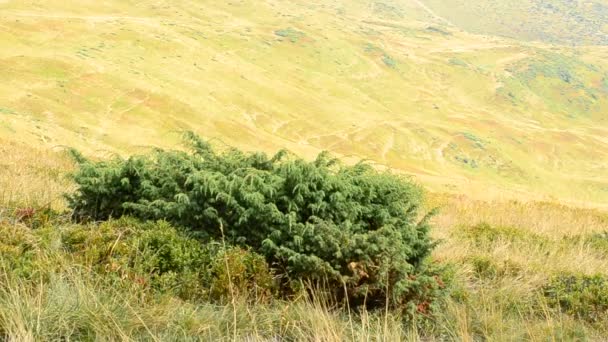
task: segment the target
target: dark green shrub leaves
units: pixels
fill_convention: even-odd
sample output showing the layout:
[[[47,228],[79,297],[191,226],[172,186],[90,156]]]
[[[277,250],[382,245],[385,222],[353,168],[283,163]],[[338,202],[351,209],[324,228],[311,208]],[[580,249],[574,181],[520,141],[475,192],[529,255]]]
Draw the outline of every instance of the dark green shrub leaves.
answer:
[[[311,163],[282,152],[270,158],[260,153],[246,153],[233,149],[220,153],[215,152],[208,143],[191,134],[192,153],[157,150],[149,155],[98,162],[80,161],[80,168],[74,176],[79,189],[67,199],[78,219],[105,220],[113,216],[131,215],[146,220],[164,220],[188,229],[202,238],[220,239],[249,248],[263,255],[272,268],[287,276],[285,282],[308,280],[328,282],[338,295],[345,290],[351,302],[383,305],[388,297],[391,304],[400,306],[414,304],[418,311],[427,313],[432,298],[442,290],[442,281],[424,264],[433,246],[429,238],[427,218],[419,221],[422,190],[406,178],[387,173],[379,173],[370,166],[362,163],[352,166],[343,166],[323,152]]]

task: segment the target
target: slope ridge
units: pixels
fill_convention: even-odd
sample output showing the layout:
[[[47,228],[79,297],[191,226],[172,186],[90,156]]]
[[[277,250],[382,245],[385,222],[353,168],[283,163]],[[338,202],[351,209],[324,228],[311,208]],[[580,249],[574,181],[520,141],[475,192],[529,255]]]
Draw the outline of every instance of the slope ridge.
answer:
[[[414,1],[235,1],[228,3],[180,0],[162,4],[112,0],[70,2],[53,0],[24,3],[13,1],[0,4],[0,135],[5,140],[50,147],[61,145],[75,146],[90,154],[132,153],[146,146],[179,146],[179,131],[190,130],[237,147],[272,151],[284,147],[308,157],[326,148],[349,161],[367,158],[380,166],[414,175],[433,190],[464,193],[480,198],[509,197],[553,198],[590,203],[608,203],[608,117],[608,49],[601,47],[556,47],[467,33],[442,22]]]

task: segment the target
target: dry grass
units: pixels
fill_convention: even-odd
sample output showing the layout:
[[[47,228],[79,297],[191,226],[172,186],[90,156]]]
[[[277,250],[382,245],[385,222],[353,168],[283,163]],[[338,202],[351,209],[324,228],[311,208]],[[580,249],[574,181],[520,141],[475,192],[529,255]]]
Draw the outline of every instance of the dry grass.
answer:
[[[57,340],[68,335],[75,340],[216,340],[399,341],[403,340],[510,341],[607,340],[608,321],[591,324],[547,306],[541,289],[554,275],[575,273],[608,275],[608,255],[585,241],[591,234],[608,231],[608,213],[603,209],[584,209],[565,205],[561,200],[579,201],[580,206],[606,207],[608,195],[606,127],[599,124],[608,102],[600,95],[588,109],[575,105],[586,99],[555,79],[537,78],[528,81],[508,70],[538,59],[555,66],[568,66],[586,89],[602,94],[600,75],[607,72],[605,49],[591,47],[578,50],[476,36],[454,30],[444,35],[415,20],[431,20],[417,1],[403,1],[393,8],[343,1],[314,0],[305,4],[277,0],[203,3],[187,0],[174,1],[161,7],[122,1],[81,1],[78,6],[57,0],[34,3],[0,1],[0,70],[0,228],[35,240],[38,233],[15,221],[14,212],[24,208],[66,209],[61,195],[73,188],[66,175],[74,166],[62,152],[33,147],[67,143],[93,155],[101,150],[127,152],[153,144],[175,146],[179,130],[192,129],[235,146],[273,151],[282,146],[308,157],[326,148],[349,160],[368,159],[414,175],[438,192],[472,193],[472,198],[518,198],[522,201],[480,201],[461,196],[431,195],[428,206],[443,208],[434,221],[433,236],[441,241],[432,257],[454,268],[454,291],[444,310],[431,324],[413,329],[391,313],[356,314],[329,308],[320,300],[251,305],[235,297],[234,305],[221,306],[186,302],[165,296],[149,296],[81,270],[65,252],[53,248],[53,227],[48,232],[50,240],[32,252],[40,279],[26,279],[12,267],[0,268],[0,340],[19,341]],[[296,43],[279,37],[273,32],[289,28],[305,33]],[[550,196],[556,199],[544,202],[525,201]],[[10,251],[1,250],[0,265]],[[572,99],[573,107],[559,107]]]
[[[354,316],[327,306],[321,298],[304,298],[288,302],[281,301],[256,305],[242,298],[234,298],[233,305],[217,305],[206,303],[190,303],[169,296],[147,292],[138,287],[131,287],[126,283],[109,281],[73,263],[67,254],[47,248],[38,251],[35,261],[36,276],[29,280],[18,275],[16,270],[7,268],[6,260],[0,255],[0,339],[8,341],[104,340],[127,341],[263,341],[293,340],[298,341],[392,341],[413,340],[414,332],[401,324],[399,317],[364,313]],[[47,243],[53,244],[53,233],[49,233]]]
[[[59,149],[57,153],[47,149],[31,147],[27,145],[0,141],[0,190],[0,203],[4,209],[18,207],[51,207],[57,209],[64,208],[64,203],[62,195],[73,188],[66,174],[74,167],[68,156]]]
[[[581,321],[558,313],[548,308],[542,295],[542,288],[552,277],[562,274],[608,274],[608,259],[605,251],[598,251],[584,241],[592,234],[608,231],[608,213],[597,209],[573,208],[559,203],[514,201],[492,202],[475,201],[462,196],[431,195],[427,205],[441,208],[440,214],[435,217],[433,235],[442,241],[433,255],[436,259],[454,264],[467,294],[465,304],[452,304],[449,308],[463,339],[474,330],[494,340],[561,340],[580,339],[582,335],[591,340],[601,340],[608,332],[605,327],[595,331]]]
[[[582,272],[587,274],[600,273],[608,274],[608,260],[604,254],[596,251],[585,243],[585,238],[594,233],[602,233],[608,231],[608,213],[597,209],[573,208],[558,203],[509,201],[503,202],[484,202],[471,200],[461,196],[436,196],[429,201],[442,209],[434,221],[435,229],[433,233],[436,238],[444,241],[435,252],[435,256],[440,259],[465,261],[476,255],[485,255],[499,262],[506,261],[518,265],[528,274],[521,280],[527,282],[541,280],[558,272]],[[470,228],[484,223],[494,230],[495,241],[480,248],[473,240],[484,231],[470,232]],[[521,288],[526,288],[525,283],[521,283]]]
[[[608,231],[608,213],[597,209],[579,209],[556,203],[505,201],[486,202],[470,200],[465,197],[430,194],[428,207],[442,207],[440,214],[434,218],[433,236],[441,241],[432,257],[453,267],[454,273],[454,288],[452,297],[432,324],[414,328],[402,324],[398,316],[388,313],[356,314],[328,308],[321,299],[254,305],[235,298],[234,305],[218,306],[202,303],[191,303],[164,296],[149,296],[84,272],[62,251],[53,249],[57,226],[49,230],[46,240],[35,253],[41,279],[24,279],[6,266],[0,272],[0,334],[12,341],[54,340],[63,335],[82,340],[201,340],[275,341],[281,338],[311,341],[356,341],[447,340],[470,341],[485,339],[494,341],[599,340],[608,335],[607,322],[594,325],[564,314],[548,306],[542,294],[542,288],[553,275],[575,273],[608,275],[608,256],[585,242],[585,238],[594,233]],[[11,209],[51,204],[54,209],[65,208],[60,195],[72,187],[64,175],[74,167],[64,154],[26,148],[16,145],[3,145],[5,157],[0,175],[3,192],[0,215],[1,228],[34,236],[35,232],[19,223],[10,223]],[[488,223],[487,227],[475,229],[480,223]]]
[[[483,199],[488,193],[542,195],[562,199],[608,203],[607,179],[608,133],[604,120],[608,105],[603,79],[608,70],[606,49],[555,47],[473,35],[436,23],[420,5],[431,1],[399,0],[375,4],[345,0],[312,0],[305,3],[282,0],[241,1],[237,3],[174,0],[162,6],[119,0],[100,1],[80,0],[77,7],[64,0],[37,2],[9,1],[0,6],[0,138],[36,146],[70,145],[92,155],[101,150],[125,153],[146,145],[172,146],[180,141],[175,131],[189,129],[239,148],[273,151],[284,147],[307,157],[326,149],[346,158],[370,160],[419,177],[439,192],[471,193],[472,184]],[[570,85],[554,77],[543,77],[543,70],[524,71],[528,65],[541,62],[570,73],[573,79]],[[300,32],[295,42],[275,32]],[[476,16],[469,21],[476,24],[488,16]],[[516,3],[502,1],[505,7],[517,9]]]
[[[604,230],[608,227],[608,211],[600,209],[572,207],[558,202],[539,202],[523,200],[497,201],[477,201],[464,196],[436,194],[430,194],[427,202],[429,207],[440,207],[440,213],[435,219],[436,226],[441,227],[442,232],[462,226],[470,226],[482,223],[486,223],[497,226],[507,226],[528,231],[532,233],[561,238],[567,236],[591,233]]]

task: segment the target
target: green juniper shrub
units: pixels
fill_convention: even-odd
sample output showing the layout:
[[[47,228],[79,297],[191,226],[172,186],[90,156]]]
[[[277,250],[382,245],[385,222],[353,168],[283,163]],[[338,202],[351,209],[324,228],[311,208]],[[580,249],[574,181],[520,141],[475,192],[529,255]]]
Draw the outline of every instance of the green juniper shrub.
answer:
[[[190,132],[191,153],[156,150],[148,155],[97,162],[78,157],[80,167],[74,175],[77,191],[67,197],[77,219],[106,220],[111,217],[129,215],[145,220],[164,220],[188,229],[200,239],[225,239],[228,243],[249,248],[262,255],[275,271],[283,275],[281,289],[288,289],[291,282],[311,281],[326,282],[340,295],[345,289],[350,303],[355,305],[382,306],[386,304],[428,314],[445,287],[436,268],[428,264],[427,259],[434,245],[429,236],[429,215],[419,219],[423,191],[407,178],[389,173],[381,173],[364,163],[346,167],[323,152],[311,163],[282,151],[270,158],[263,153],[246,153],[233,149],[218,153],[205,141]]]
[[[559,275],[552,278],[544,288],[544,294],[550,306],[561,309],[563,312],[591,322],[598,322],[608,315],[608,278],[600,274],[595,275]]]

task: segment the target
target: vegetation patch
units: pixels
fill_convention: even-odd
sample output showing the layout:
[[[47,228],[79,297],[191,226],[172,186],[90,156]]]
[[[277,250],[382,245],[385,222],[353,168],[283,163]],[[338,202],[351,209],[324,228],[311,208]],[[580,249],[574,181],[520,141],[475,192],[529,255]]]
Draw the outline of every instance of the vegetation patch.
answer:
[[[21,225],[0,224],[0,267],[7,267],[20,277],[27,278],[32,277],[35,270],[34,260],[39,249],[39,240],[28,233],[28,229]]]
[[[397,61],[388,54],[381,48],[371,43],[366,43],[364,46],[364,51],[367,53],[377,56],[381,56],[382,58],[382,62],[388,67],[394,69],[397,67]]]
[[[441,28],[439,28],[434,26],[430,26],[426,28],[426,30],[431,32],[438,33],[445,36],[451,35],[451,33]]]
[[[481,223],[474,226],[468,227],[463,227],[456,233],[460,238],[472,241],[477,247],[486,247],[491,246],[501,241],[509,242],[513,243],[518,242],[525,242],[532,241],[536,244],[541,244],[547,240],[540,236],[513,227],[497,226],[493,226],[486,223]]]
[[[407,179],[390,173],[381,173],[365,163],[345,167],[324,152],[310,163],[283,151],[270,158],[263,153],[244,153],[233,148],[219,154],[206,142],[190,133],[192,153],[159,150],[149,155],[93,163],[76,154],[80,167],[73,177],[78,187],[76,192],[68,197],[70,207],[79,220],[106,220],[112,217],[128,215],[145,220],[165,220],[188,230],[200,239],[219,241],[225,239],[228,243],[248,248],[264,256],[275,271],[284,276],[280,284],[285,295],[303,282],[326,283],[337,298],[347,297],[352,306],[384,307],[388,303],[412,313],[419,312],[430,314],[445,288],[438,269],[426,262],[434,245],[429,236],[428,214],[420,221],[422,193],[420,188]]]
[[[506,87],[498,92],[503,98],[515,104],[521,104],[526,92],[531,92],[543,100],[546,106],[556,113],[561,113],[575,117],[579,115],[587,115],[591,112],[601,111],[599,104],[600,98],[599,94],[604,91],[602,85],[590,78],[599,72],[598,68],[575,57],[549,52],[539,52],[537,56],[520,62],[506,69],[509,74],[516,77],[505,76],[500,80]]]
[[[477,278],[484,280],[492,280],[497,278],[510,277],[514,277],[520,275],[523,271],[522,266],[510,260],[506,260],[498,261],[488,256],[481,255],[470,256],[469,261],[473,268],[474,273]]]
[[[474,143],[474,146],[480,148],[480,149],[484,149],[484,145],[482,140],[472,133],[468,132],[462,132],[462,134],[465,138]]]
[[[279,36],[280,37],[288,39],[293,43],[297,43],[301,38],[305,36],[303,32],[296,30],[292,28],[286,28],[288,29],[283,29],[275,31],[275,35]]]
[[[61,235],[62,246],[82,264],[94,271],[110,278],[127,279],[144,288],[149,287],[177,295],[183,298],[194,298],[202,295],[200,284],[204,274],[205,265],[211,261],[211,257],[197,241],[188,238],[166,223],[141,223],[136,220],[124,218],[96,225],[75,226],[66,228]]]
[[[598,322],[603,319],[608,315],[608,279],[603,275],[559,275],[551,279],[549,283],[544,287],[544,294],[550,306],[561,309],[565,313],[572,315],[590,322]]]
[[[10,109],[6,108],[1,108],[0,106],[0,113],[2,114],[17,115],[17,112],[14,111]]]
[[[384,50],[377,46],[371,43],[366,43],[364,46],[364,51],[368,53],[384,53]]]
[[[146,223],[130,218],[123,218],[94,225],[76,225],[64,228],[61,232],[61,246],[74,257],[77,262],[107,278],[113,278],[117,281],[127,280],[134,285],[177,296],[187,300],[195,300],[203,299],[223,302],[231,295],[237,295],[244,298],[251,294],[259,298],[269,295],[273,287],[271,274],[262,256],[250,252],[237,247],[225,249],[218,243],[203,243],[181,229],[176,229],[164,221]]]
[[[397,6],[381,2],[374,2],[373,5],[374,13],[384,17],[395,19],[403,18],[403,11],[398,7]]]
[[[387,67],[394,69],[397,67],[397,62],[393,58],[386,54],[385,54],[382,59],[382,60]]]
[[[449,61],[450,64],[453,65],[467,68],[469,65],[468,63],[460,59],[456,58],[450,58]]]
[[[234,297],[251,299],[254,303],[260,303],[268,301],[276,292],[276,287],[275,276],[271,271],[263,256],[248,250],[237,247],[221,248],[215,255],[210,265],[209,273],[208,277],[209,281],[209,294],[212,299],[227,303]]]
[[[598,232],[588,235],[581,235],[573,237],[567,238],[567,242],[572,242],[579,243],[581,242],[597,251],[602,254],[608,255],[608,230],[603,232]]]
[[[455,160],[464,164],[474,169],[478,168],[479,166],[478,162],[474,159],[468,158],[469,157],[458,156],[454,156]]]
[[[576,67],[577,61],[558,55],[549,54],[544,56],[538,60],[534,60],[530,63],[525,71],[520,75],[524,80],[528,82],[540,76],[558,79],[567,84],[582,85],[578,76],[574,72],[574,68]]]

